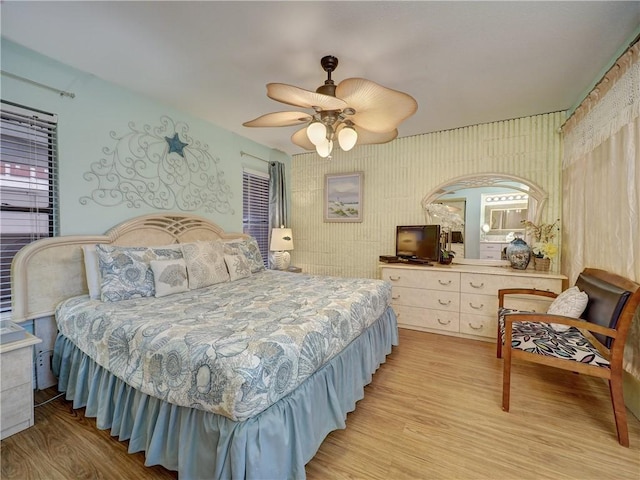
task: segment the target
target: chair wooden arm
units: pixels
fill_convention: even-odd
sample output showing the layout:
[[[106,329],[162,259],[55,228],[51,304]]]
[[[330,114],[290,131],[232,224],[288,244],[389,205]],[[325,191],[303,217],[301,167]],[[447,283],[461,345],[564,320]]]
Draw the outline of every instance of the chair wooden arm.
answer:
[[[542,296],[550,298],[555,298],[559,295],[551,291],[534,289],[522,288],[512,288],[510,289],[502,289],[498,290],[499,303],[499,307],[504,307],[504,299],[505,295],[516,294],[524,294],[531,295]]]

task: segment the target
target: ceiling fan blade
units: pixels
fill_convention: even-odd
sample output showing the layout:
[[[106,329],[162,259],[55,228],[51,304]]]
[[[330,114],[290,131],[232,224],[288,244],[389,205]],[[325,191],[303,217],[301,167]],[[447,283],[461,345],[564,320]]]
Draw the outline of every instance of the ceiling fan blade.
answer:
[[[372,132],[382,133],[394,130],[403,121],[415,113],[417,109],[417,101],[408,94],[384,87],[374,82],[360,78],[349,78],[340,82],[336,88],[336,96],[344,100],[352,108],[357,112],[348,118],[361,127]]]
[[[312,108],[316,107],[322,110],[340,110],[347,107],[347,103],[339,98],[334,97],[302,89],[298,87],[280,83],[269,83],[267,86],[267,96],[274,100],[287,104],[305,108]]]
[[[307,150],[314,151],[316,148],[314,144],[309,140],[306,131],[306,126],[293,134],[291,138],[292,142],[297,145]]]
[[[380,144],[389,142],[397,138],[398,134],[397,128],[387,132],[375,132],[365,129],[358,125],[353,125],[353,126],[358,134],[356,145],[375,144]],[[341,123],[336,130],[337,135],[346,125]]]
[[[303,112],[298,112],[289,111],[285,112],[276,112],[263,115],[253,120],[243,123],[243,126],[250,127],[275,127],[290,126],[308,122],[312,119],[311,115]]]

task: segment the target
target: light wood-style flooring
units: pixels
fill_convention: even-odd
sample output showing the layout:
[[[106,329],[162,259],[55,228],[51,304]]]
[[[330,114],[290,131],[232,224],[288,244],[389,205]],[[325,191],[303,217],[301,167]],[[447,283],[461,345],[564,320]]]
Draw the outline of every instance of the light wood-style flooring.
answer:
[[[493,344],[400,329],[400,343],[374,376],[356,410],[348,415],[346,429],[333,432],[326,438],[315,457],[306,467],[309,480],[354,479],[581,479],[640,479],[640,422],[629,413],[630,449],[622,447],[617,443],[607,384],[601,380],[537,365],[513,363],[511,413],[501,411],[501,360],[496,359]],[[84,417],[84,410],[73,411],[69,402],[59,399],[36,409],[35,426],[1,442],[1,479],[177,479],[177,474],[160,467],[144,467],[144,454],[126,454],[127,444],[110,437],[108,431],[97,431],[94,420]],[[37,392],[37,402],[54,395],[55,389]]]

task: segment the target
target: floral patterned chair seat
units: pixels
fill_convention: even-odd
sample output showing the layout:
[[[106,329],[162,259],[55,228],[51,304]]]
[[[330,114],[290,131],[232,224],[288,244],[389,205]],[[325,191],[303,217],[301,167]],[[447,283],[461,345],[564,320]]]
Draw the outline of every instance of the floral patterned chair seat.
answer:
[[[511,347],[517,349],[541,355],[565,359],[606,368],[610,368],[610,362],[604,357],[587,337],[577,327],[570,327],[566,330],[559,331],[555,329],[551,323],[533,322],[521,322],[513,321]],[[499,308],[499,326],[502,343],[504,343],[504,316],[508,314],[531,313],[512,309],[503,308]]]

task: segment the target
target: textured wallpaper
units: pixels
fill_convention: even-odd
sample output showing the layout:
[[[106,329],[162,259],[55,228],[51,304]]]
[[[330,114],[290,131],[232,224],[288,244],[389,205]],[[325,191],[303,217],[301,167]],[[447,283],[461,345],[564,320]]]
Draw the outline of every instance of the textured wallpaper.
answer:
[[[296,247],[292,254],[292,263],[307,273],[378,278],[378,255],[395,253],[395,225],[426,223],[420,201],[433,188],[449,179],[467,174],[496,172],[515,175],[528,179],[542,187],[550,195],[542,216],[542,221],[552,221],[561,215],[561,165],[562,147],[559,129],[565,117],[564,112],[552,113],[467,127],[397,139],[387,144],[358,146],[348,153],[336,148],[332,159],[322,159],[315,152],[293,156],[291,176],[292,228]],[[324,174],[364,171],[362,223],[323,223]]]

